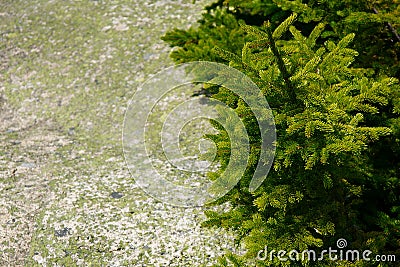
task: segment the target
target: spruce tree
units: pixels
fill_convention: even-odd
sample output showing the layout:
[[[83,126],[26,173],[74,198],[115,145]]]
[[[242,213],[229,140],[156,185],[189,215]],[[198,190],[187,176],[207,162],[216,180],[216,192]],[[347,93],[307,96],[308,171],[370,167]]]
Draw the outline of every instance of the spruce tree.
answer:
[[[273,111],[277,133],[276,154],[272,169],[263,183],[255,192],[248,192],[249,183],[258,161],[260,150],[260,132],[252,114],[244,102],[225,88],[212,85],[206,87],[214,98],[226,103],[241,117],[250,135],[250,155],[246,172],[236,187],[214,204],[228,202],[231,208],[223,213],[207,211],[208,220],[202,225],[209,227],[216,226],[233,230],[237,235],[237,242],[245,245],[246,254],[242,256],[227,253],[216,266],[377,266],[378,262],[356,261],[300,261],[257,260],[257,254],[266,247],[272,249],[290,251],[302,251],[312,249],[319,252],[329,247],[336,247],[337,239],[346,238],[349,249],[371,250],[374,254],[394,255],[400,260],[400,93],[397,79],[385,75],[389,69],[393,72],[394,65],[387,68],[382,65],[389,57],[375,66],[376,75],[372,75],[369,69],[361,68],[362,62],[352,68],[360,53],[350,47],[364,46],[365,44],[352,45],[356,35],[349,33],[341,37],[331,35],[331,26],[312,19],[304,26],[307,17],[318,16],[318,8],[306,16],[299,1],[282,1],[279,8],[274,6],[278,1],[220,1],[205,15],[200,28],[186,31],[175,31],[165,36],[171,45],[183,47],[172,54],[177,63],[198,60],[208,60],[226,63],[248,75],[260,88]],[[210,178],[216,178],[227,167],[230,151],[226,149],[229,139],[225,131],[216,125],[220,134],[207,136],[216,143],[221,167],[218,173],[210,173]],[[247,25],[253,20],[240,20],[235,12],[247,13],[253,16],[281,16],[290,4],[290,9],[298,8],[301,16],[291,15],[280,23],[267,22],[257,25]],[[224,2],[236,5],[234,9],[224,6]],[[324,5],[340,4],[335,1]]]
[[[316,40],[322,32],[323,25],[317,26],[306,39],[295,27],[289,26],[293,20],[293,15],[272,32],[268,23],[261,30],[243,24],[242,29],[255,38],[244,46],[241,60],[230,56],[228,52],[218,49],[214,50],[231,65],[250,75],[263,91],[274,112],[278,139],[274,167],[260,189],[253,193],[248,192],[248,182],[257,161],[250,161],[247,175],[229,195],[228,201],[232,204],[232,210],[223,214],[208,212],[209,220],[203,225],[227,227],[237,232],[240,240],[246,244],[247,253],[243,259],[249,259],[248,266],[264,266],[262,261],[255,263],[257,253],[265,247],[281,249],[287,251],[313,249],[319,251],[330,246],[334,247],[338,238],[346,238],[351,244],[353,249],[370,249],[376,254],[391,253],[399,256],[399,186],[398,173],[385,174],[376,165],[376,159],[381,152],[376,148],[399,135],[389,122],[397,121],[398,87],[394,78],[368,79],[363,70],[348,67],[358,53],[347,47],[355,35],[350,34],[337,43],[327,42],[323,48],[315,49]],[[370,118],[381,115],[390,109],[393,119],[377,122]],[[238,98],[236,105],[238,116],[251,116]],[[228,98],[229,91],[223,90],[212,96],[222,101]],[[288,29],[294,38],[285,42],[278,40]],[[273,266],[285,266],[288,262],[281,262],[275,259]],[[321,266],[334,266],[330,261],[316,263]],[[258,143],[254,141],[252,150],[256,155]],[[398,157],[398,153],[392,150],[392,155]],[[222,158],[230,158],[227,153]],[[246,125],[250,129],[255,125]],[[227,135],[223,141],[229,141]],[[392,144],[398,145],[398,140]],[[377,205],[377,200],[383,201]]]

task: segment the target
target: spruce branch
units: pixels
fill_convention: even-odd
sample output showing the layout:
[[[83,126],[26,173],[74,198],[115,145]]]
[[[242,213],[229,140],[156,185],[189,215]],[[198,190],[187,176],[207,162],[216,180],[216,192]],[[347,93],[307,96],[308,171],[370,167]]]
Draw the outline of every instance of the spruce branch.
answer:
[[[277,61],[278,67],[281,73],[287,87],[290,100],[294,103],[298,102],[297,101],[296,95],[294,89],[294,88],[290,80],[290,76],[286,68],[282,58],[276,46],[271,29],[270,24],[268,21],[265,26],[266,26],[266,30],[268,37],[270,45],[270,47]]]
[[[276,28],[272,34],[272,37],[275,39],[273,40],[277,40],[286,32],[296,19],[298,14],[294,13],[286,19]]]

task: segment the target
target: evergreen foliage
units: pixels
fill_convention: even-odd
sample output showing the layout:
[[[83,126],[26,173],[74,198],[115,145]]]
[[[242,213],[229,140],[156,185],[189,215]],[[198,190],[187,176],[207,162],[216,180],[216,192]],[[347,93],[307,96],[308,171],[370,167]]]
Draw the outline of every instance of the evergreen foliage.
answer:
[[[239,52],[246,38],[237,21],[243,20],[249,25],[259,26],[265,21],[270,21],[273,29],[281,23],[292,13],[300,14],[294,25],[307,36],[317,24],[322,23],[326,24],[325,30],[319,40],[320,45],[326,40],[331,40],[336,42],[350,33],[356,33],[355,39],[350,48],[360,52],[354,63],[355,67],[371,68],[377,72],[400,78],[400,35],[394,30],[400,27],[400,0],[381,0],[377,1],[369,0],[326,0],[320,1],[308,0],[220,0],[205,8],[207,12],[203,15],[203,19],[199,21],[201,25],[197,28],[192,28],[186,31],[178,30],[167,33],[164,39],[174,46],[179,46],[183,48],[172,53],[172,57],[179,62],[183,61],[203,59],[207,60],[211,59],[219,61],[209,53],[214,46],[218,46],[234,53]]]
[[[389,8],[392,2],[344,1],[254,1],[224,0],[210,6],[199,27],[187,31],[175,30],[164,37],[171,45],[182,47],[171,54],[177,62],[200,60],[224,62],[248,75],[261,89],[273,111],[277,133],[276,155],[273,167],[264,183],[252,194],[247,189],[258,161],[260,150],[260,131],[248,106],[238,97],[223,87],[211,86],[206,87],[214,98],[224,102],[236,111],[243,121],[250,136],[250,156],[245,174],[236,187],[215,203],[230,202],[230,210],[223,213],[207,211],[208,220],[203,225],[210,227],[215,226],[235,230],[238,243],[245,244],[246,254],[241,256],[227,253],[216,266],[379,266],[377,262],[356,261],[280,261],[275,257],[273,261],[257,260],[257,254],[267,246],[269,250],[302,251],[309,249],[320,251],[329,247],[336,248],[336,240],[344,237],[349,243],[348,249],[371,250],[373,254],[396,255],[396,260],[400,258],[400,90],[397,79],[384,74],[394,74],[398,68],[397,58],[390,54],[398,48],[398,44],[391,44],[391,51],[384,51],[378,56],[383,58],[374,66],[371,54],[378,48],[380,43],[359,42],[371,32],[359,31],[361,37],[349,32],[361,26],[360,17],[370,20],[372,24],[392,19],[391,23],[396,23],[396,18],[391,17],[395,12],[379,16],[371,15],[366,17],[359,12],[374,5]],[[216,143],[218,149],[217,156],[222,166],[218,173],[210,173],[210,179],[215,179],[227,166],[230,153],[228,134],[216,123],[219,134],[207,136]],[[383,42],[382,36],[388,34],[384,28],[379,28],[379,34],[369,39],[377,38]],[[259,19],[268,17],[271,22],[260,23]],[[374,76],[367,67],[373,67],[376,72]],[[361,49],[358,53],[353,47]],[[357,57],[362,59],[355,63]]]

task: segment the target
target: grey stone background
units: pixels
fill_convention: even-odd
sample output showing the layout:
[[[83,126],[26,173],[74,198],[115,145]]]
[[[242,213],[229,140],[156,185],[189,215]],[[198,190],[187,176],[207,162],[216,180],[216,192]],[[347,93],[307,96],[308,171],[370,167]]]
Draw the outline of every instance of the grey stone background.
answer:
[[[201,229],[199,223],[205,219],[201,208],[186,209],[169,206],[154,200],[137,187],[128,172],[122,155],[121,134],[124,111],[137,86],[151,75],[172,64],[168,56],[171,49],[159,39],[161,35],[175,27],[186,28],[197,20],[206,1],[193,1],[83,0],[2,0],[0,4],[0,266],[195,266],[210,265],[224,250],[233,248],[232,235],[219,229]]]

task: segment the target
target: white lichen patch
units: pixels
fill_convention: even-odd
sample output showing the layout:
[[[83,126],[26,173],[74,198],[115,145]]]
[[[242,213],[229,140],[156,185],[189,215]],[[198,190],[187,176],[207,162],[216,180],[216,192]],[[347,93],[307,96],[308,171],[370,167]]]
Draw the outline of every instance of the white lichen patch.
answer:
[[[128,177],[124,170],[123,162],[119,162],[120,170],[109,173],[109,175],[89,177],[80,180],[79,184],[72,182],[65,183],[58,195],[65,196],[54,201],[38,218],[42,228],[37,234],[31,253],[35,255],[42,255],[45,250],[47,261],[68,264],[67,259],[77,263],[87,264],[88,262],[99,263],[112,266],[197,266],[210,264],[226,249],[233,249],[232,237],[224,231],[215,229],[203,229],[198,225],[204,218],[201,208],[182,208],[174,207],[158,202],[148,196]],[[117,197],[113,197],[113,192],[118,192]]]

